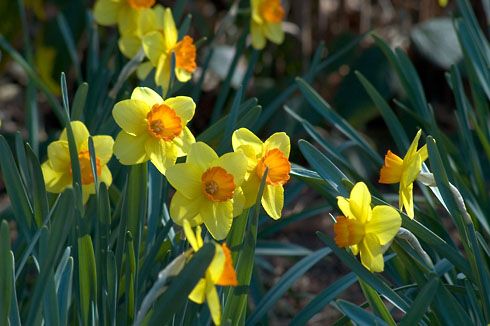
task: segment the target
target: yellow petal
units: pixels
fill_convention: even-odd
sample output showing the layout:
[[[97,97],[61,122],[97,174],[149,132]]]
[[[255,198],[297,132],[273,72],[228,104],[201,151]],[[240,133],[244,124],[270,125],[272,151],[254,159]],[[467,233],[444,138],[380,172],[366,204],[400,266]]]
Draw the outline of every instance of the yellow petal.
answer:
[[[141,37],[150,32],[160,29],[158,22],[161,20],[157,15],[157,11],[152,8],[147,8],[140,10],[140,12],[138,24],[138,36],[140,36]]]
[[[199,280],[199,281],[192,291],[189,295],[188,298],[192,301],[196,303],[201,304],[203,303],[206,297],[206,282],[204,278],[203,278]]]
[[[203,201],[201,197],[190,199],[186,198],[181,192],[177,191],[174,195],[171,200],[170,207],[170,216],[174,222],[178,225],[183,225],[185,219],[187,220],[191,226],[195,226],[203,223],[203,222],[199,214],[199,211]]]
[[[172,140],[173,144],[177,147],[178,153],[178,157],[185,156],[186,156],[189,151],[192,144],[195,143],[195,139],[193,135],[190,130],[186,127],[184,127],[184,128],[180,136],[181,137],[177,137]]]
[[[117,22],[117,14],[119,10],[120,4],[118,1],[104,0],[97,0],[94,6],[94,18],[96,22],[100,25],[115,25]]]
[[[94,182],[90,184],[82,185],[82,195],[83,203],[86,204],[91,194],[95,194]]]
[[[221,202],[213,202],[209,200],[204,200],[200,210],[200,214],[208,230],[215,240],[223,240],[228,234],[232,224],[233,218],[233,203],[229,200]]]
[[[250,174],[256,174],[255,171],[256,168],[258,163],[256,152],[253,146],[249,145],[242,145],[235,149],[235,152],[242,152],[246,156],[247,162],[247,173],[246,178],[248,178]]]
[[[201,191],[202,183],[201,179],[203,171],[201,169],[196,163],[185,163],[177,164],[169,168],[168,168],[166,176],[168,181],[175,189],[186,197],[191,200],[201,195]]]
[[[290,150],[290,139],[288,135],[287,137],[287,134],[283,132],[277,132],[279,133],[275,133],[268,138],[264,143],[264,150],[265,152],[276,148],[280,150],[286,158],[289,158]]]
[[[223,155],[212,163],[213,166],[218,166],[222,167],[229,173],[233,175],[235,185],[238,187],[243,183],[247,169],[248,162],[245,156],[242,152],[230,152],[232,153],[227,153]]]
[[[131,34],[138,30],[138,26],[139,18],[141,10],[136,10],[127,4],[124,4],[127,1],[123,0],[121,3],[125,5],[121,5],[118,11],[118,18],[117,16],[118,24],[118,28],[121,35],[124,36]]]
[[[126,36],[122,36],[118,41],[118,45],[121,52],[125,57],[129,58],[133,58],[138,52],[141,45],[141,39],[138,37],[134,35],[128,35]]]
[[[413,183],[406,185],[404,183],[400,183],[399,196],[399,205],[401,211],[404,207],[408,216],[413,219],[414,215],[413,196]]]
[[[384,205],[380,205],[373,208],[371,220],[365,225],[365,234],[372,233],[378,238],[380,245],[384,245],[391,241],[395,236],[400,228],[401,224],[401,219],[400,215],[394,208]]]
[[[266,23],[264,27],[265,37],[272,42],[276,44],[281,44],[284,40],[284,32],[282,28],[281,23]]]
[[[196,105],[191,97],[185,96],[176,96],[178,97],[167,98],[163,103],[173,109],[177,115],[181,118],[184,127],[190,119],[191,120],[194,115],[195,111]]]
[[[416,153],[415,153],[411,160],[408,163],[408,165],[404,166],[402,174],[400,183],[407,184],[413,183],[415,181],[421,170],[422,160],[420,155]]]
[[[166,94],[169,86],[171,74],[171,65],[170,56],[168,56],[162,55],[159,60],[157,66],[156,64],[155,78],[155,82],[157,85],[162,87],[162,94]]]
[[[265,185],[263,196],[261,200],[262,205],[264,209],[270,217],[276,220],[280,218],[282,210],[284,203],[284,190],[282,186]]]
[[[198,242],[197,241],[196,236],[194,232],[191,228],[191,226],[188,220],[183,220],[183,226],[184,232],[186,236],[187,240],[195,252],[197,252],[199,248]]]
[[[178,35],[176,27],[171,10],[170,8],[165,8],[164,16],[163,21],[164,24],[163,29],[165,37],[165,41],[166,47],[167,50],[172,48],[177,42]]]
[[[179,81],[184,83],[188,81],[192,78],[192,73],[191,73],[186,70],[185,69],[176,67],[175,70],[175,75],[176,77]]]
[[[359,246],[357,245],[351,245],[350,248],[353,254],[353,255],[357,255],[359,252]]]
[[[158,4],[156,4],[152,9],[154,13],[155,17],[155,25],[157,30],[163,30],[164,26],[164,20],[165,10],[162,5]]]
[[[133,91],[131,97],[131,99],[140,100],[150,105],[150,109],[154,104],[161,104],[164,102],[161,96],[156,92],[150,88],[146,87],[136,87]],[[146,114],[145,117],[146,119]]]
[[[252,45],[255,49],[260,50],[264,48],[266,44],[266,41],[264,33],[262,30],[261,26],[257,24],[254,20],[251,20],[251,27]]]
[[[371,209],[370,205],[371,201],[371,195],[366,185],[362,182],[358,182],[351,191],[349,202],[351,212],[353,213],[353,217],[357,219],[357,220],[363,224],[370,220],[371,214]]]
[[[254,174],[253,173],[241,186],[245,196],[245,201],[244,208],[248,208],[254,205],[256,202],[261,180]]]
[[[177,157],[177,148],[172,142],[168,142],[157,138],[149,137],[146,142],[145,145],[146,152],[151,161],[160,172],[165,175],[167,169],[175,164]]]
[[[218,157],[214,150],[208,145],[202,142],[196,142],[191,145],[187,158],[186,162],[198,164],[203,172],[207,170],[212,162],[218,158]]]
[[[92,136],[93,140],[95,153],[96,158],[99,159],[101,165],[104,166],[111,158],[113,154],[113,149],[114,141],[112,137],[110,136],[103,135],[99,135],[97,136]],[[88,143],[87,145],[87,151],[88,149]]]
[[[344,215],[345,216],[351,218],[355,218],[353,214],[350,209],[349,199],[339,196],[337,198],[337,202],[338,206]]]
[[[418,145],[419,140],[421,135],[421,131],[423,130],[419,129],[417,133],[412,142],[403,160],[410,160],[412,156],[416,153]]]
[[[362,264],[369,270],[372,272],[382,272],[384,269],[384,262],[383,258],[381,245],[379,244],[378,239],[375,235],[371,234],[367,234],[359,245],[360,255]]]
[[[424,162],[428,157],[428,153],[427,144],[423,146],[416,152],[420,155],[421,158],[421,161]]]
[[[245,207],[245,200],[246,202],[245,196],[241,187],[237,187],[234,192],[233,198],[232,203],[233,201],[233,217],[240,215]]]
[[[67,141],[63,140],[58,140],[60,141],[55,141],[49,144],[47,151],[48,156],[51,167],[56,171],[61,172],[69,171],[71,167],[71,161],[69,151],[69,146]]]
[[[210,282],[206,282],[206,300],[209,307],[212,319],[215,325],[220,325],[221,319],[221,308],[219,299],[218,294],[216,288],[214,284]]]
[[[163,35],[157,31],[153,31],[143,36],[142,41],[143,48],[145,53],[147,57],[151,62],[155,66],[157,66],[161,56],[166,54],[165,45],[165,41]]]
[[[84,124],[80,121],[72,121],[71,123],[71,127],[73,132],[76,145],[77,149],[78,152],[81,148],[81,144],[86,140],[87,140],[90,135],[88,130]],[[68,141],[67,136],[66,127],[62,132],[59,139],[62,140]]]
[[[129,100],[124,100],[116,103],[112,111],[112,114],[115,121],[126,133],[133,135],[139,135],[147,133],[147,125],[146,117],[151,108],[150,104],[138,99],[131,99]]]
[[[210,282],[212,284],[216,284],[220,278],[223,272],[226,258],[223,250],[221,246],[221,245],[215,243],[215,253],[211,262],[206,272],[206,277]]]
[[[246,128],[240,128],[233,133],[232,138],[232,145],[235,152],[240,146],[245,145],[253,146],[252,147],[257,154],[262,153],[263,149],[263,143],[256,135]]]
[[[149,158],[146,153],[145,146],[146,141],[149,137],[147,133],[144,133],[138,136],[134,136],[129,134],[122,130],[118,135],[115,141],[113,149],[115,157],[117,157],[121,164],[128,165],[132,165],[141,163],[146,162]]]
[[[53,193],[60,193],[64,191],[68,187],[72,186],[72,176],[69,171],[61,172],[56,171],[50,166],[49,160],[41,165],[42,172],[47,191]]]
[[[252,13],[252,18],[256,23],[261,24],[263,21],[260,15],[259,9],[260,1],[261,0],[251,0],[250,3],[250,5]]]
[[[112,175],[107,165],[103,165],[101,169],[101,173],[99,177],[99,182],[102,183],[102,182],[106,184],[107,188],[108,187],[112,184]]]
[[[153,64],[149,61],[148,61],[141,63],[138,67],[136,72],[138,79],[143,80],[145,80],[153,68]]]

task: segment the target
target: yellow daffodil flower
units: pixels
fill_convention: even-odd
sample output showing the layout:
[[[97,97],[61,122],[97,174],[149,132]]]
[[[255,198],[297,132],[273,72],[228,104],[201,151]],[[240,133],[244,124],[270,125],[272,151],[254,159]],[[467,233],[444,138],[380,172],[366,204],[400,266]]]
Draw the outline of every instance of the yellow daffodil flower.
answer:
[[[337,221],[334,225],[334,229],[336,236],[334,240],[340,248],[350,246],[354,255],[360,254],[361,262],[366,268],[372,272],[381,272],[384,270],[383,247],[390,243],[397,233],[401,225],[401,219],[399,213],[392,207],[385,205],[375,206],[372,210],[371,205],[371,195],[367,187],[363,182],[359,182],[353,188],[350,194],[350,198],[337,197],[339,207],[345,216],[341,216],[337,217]]]
[[[155,0],[97,0],[94,6],[94,20],[100,25],[108,26],[117,24],[122,35],[126,35],[132,31],[136,31],[138,27],[138,22],[140,14],[147,9],[152,7],[155,4]]]
[[[115,121],[122,129],[114,142],[114,153],[121,163],[125,165],[132,165],[142,163],[150,160],[161,173],[165,174],[167,169],[175,164],[177,157],[186,156],[191,144],[195,142],[194,137],[186,125],[193,117],[195,110],[195,104],[191,97],[181,96],[169,98],[164,101],[158,94],[149,88],[143,87],[136,87],[133,92],[130,99],[117,102],[112,112]]]
[[[41,165],[47,191],[54,193],[61,193],[67,188],[72,186],[72,172],[68,141],[66,133],[66,129],[64,129],[58,141],[53,141],[47,148],[48,160]],[[79,121],[74,121],[70,123],[73,130],[80,166],[83,198],[83,202],[86,203],[90,194],[95,194],[94,179],[88,146],[89,133],[85,125]],[[104,182],[108,187],[112,182],[112,176],[107,164],[113,154],[112,150],[114,142],[112,137],[100,135],[92,137],[95,151],[97,175],[99,183]]]
[[[251,207],[255,203],[264,171],[268,167],[268,173],[261,203],[268,215],[274,219],[280,219],[284,201],[284,191],[283,186],[290,178],[289,174],[291,167],[290,163],[288,159],[290,151],[290,138],[283,132],[276,133],[272,135],[264,142],[249,130],[245,128],[240,128],[233,133],[232,138],[232,143],[234,151],[241,151],[247,156],[248,163],[246,180],[242,186],[246,199],[245,208]]]
[[[165,94],[169,85],[171,74],[171,61],[172,53],[175,53],[175,76],[181,82],[185,82],[191,79],[192,73],[196,68],[196,48],[191,37],[185,35],[182,40],[178,41],[178,32],[170,8],[164,9],[163,26],[163,30],[150,32],[143,36],[142,42],[144,51],[150,62],[156,68],[155,77],[156,84],[162,87]],[[138,76],[145,79],[145,74],[149,73],[148,64],[139,67]]]
[[[225,242],[221,246],[215,243],[215,253],[213,259],[205,273],[205,277],[200,280],[189,295],[189,299],[195,303],[202,304],[206,299],[214,324],[220,325],[221,319],[221,307],[219,297],[215,285],[226,286],[237,286],[238,282],[236,276],[230,251]],[[184,220],[183,226],[186,237],[195,253],[203,246],[203,240],[201,236],[201,227],[197,226],[195,235],[188,220]]]
[[[251,22],[251,27],[252,45],[255,49],[259,50],[264,48],[266,44],[266,39],[267,39],[276,44],[281,44],[284,39],[284,33],[281,26],[281,22],[285,14],[284,10],[281,5],[281,0],[251,0],[251,9],[252,13]]]
[[[170,184],[177,190],[171,200],[170,207],[170,216],[176,224],[183,225],[185,219],[193,226],[204,223],[212,236],[217,240],[222,240],[228,235],[234,217],[239,215],[243,210],[245,199],[241,186],[244,180],[247,168],[247,159],[243,153],[228,153],[219,157],[211,147],[200,141],[191,145],[187,158],[186,163],[178,164],[168,168],[166,176]]]
[[[408,216],[413,219],[414,215],[413,196],[413,182],[415,181],[421,170],[422,164],[428,157],[427,145],[425,145],[418,150],[417,151],[418,144],[421,134],[421,130],[419,130],[416,135],[405,156],[403,159],[392,153],[389,149],[385,157],[385,163],[380,172],[379,182],[386,184],[400,183],[399,194],[399,205],[400,209],[405,208]]]

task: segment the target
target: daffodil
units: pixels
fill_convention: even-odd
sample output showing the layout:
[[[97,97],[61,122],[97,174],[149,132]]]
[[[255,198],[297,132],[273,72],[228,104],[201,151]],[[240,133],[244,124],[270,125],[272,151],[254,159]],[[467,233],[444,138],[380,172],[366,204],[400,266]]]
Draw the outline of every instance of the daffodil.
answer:
[[[47,191],[54,193],[61,193],[67,188],[72,186],[72,169],[66,130],[65,128],[60,136],[59,140],[50,143],[47,150],[48,160],[41,165]],[[89,133],[85,125],[79,121],[74,121],[70,123],[73,130],[80,166],[83,198],[84,204],[88,199],[90,194],[95,194],[94,179],[88,145]],[[98,135],[92,137],[94,145],[96,161],[96,170],[99,183],[104,182],[108,187],[112,182],[112,176],[107,164],[113,154],[112,150],[114,142],[111,136]]]
[[[283,7],[281,5],[281,0],[251,0],[251,9],[252,13],[251,22],[251,27],[252,45],[254,48],[259,50],[264,48],[266,44],[266,39],[267,39],[276,44],[281,44],[284,39],[284,33],[281,26],[281,22],[285,14]]]
[[[100,25],[108,26],[117,24],[122,35],[125,35],[133,31],[137,30],[139,17],[141,13],[150,8],[155,4],[155,0],[97,0],[94,6],[94,20]]]
[[[150,160],[161,173],[165,174],[167,169],[175,164],[177,157],[186,156],[191,144],[195,142],[194,137],[186,125],[193,117],[195,110],[195,104],[190,97],[182,96],[174,97],[164,100],[155,92],[149,88],[143,87],[136,87],[133,92],[130,99],[117,102],[112,112],[115,121],[122,129],[114,142],[114,153],[121,163],[125,165],[132,165],[142,163]]]
[[[399,204],[400,210],[404,207],[408,216],[413,219],[414,215],[413,196],[413,183],[421,171],[422,164],[428,157],[427,144],[417,150],[418,144],[421,134],[421,130],[419,130],[416,135],[405,156],[403,159],[392,153],[389,149],[385,157],[385,163],[380,172],[379,182],[386,184],[400,183],[399,194]]]
[[[170,204],[170,216],[176,224],[183,225],[185,219],[193,226],[204,223],[212,236],[217,240],[222,240],[228,235],[234,217],[239,215],[243,210],[245,198],[241,188],[247,169],[247,159],[242,152],[227,153],[220,157],[216,154],[214,150],[204,143],[198,142],[191,145],[187,158],[186,163],[178,164],[168,168],[166,176],[169,182],[176,190]]]
[[[283,132],[276,133],[272,135],[264,142],[249,130],[245,128],[240,128],[233,133],[232,138],[232,143],[234,151],[242,152],[246,155],[248,163],[246,180],[242,186],[246,199],[245,208],[251,207],[255,203],[265,169],[269,167],[261,203],[268,215],[274,219],[280,219],[284,201],[284,191],[283,186],[290,178],[289,174],[291,167],[290,163],[288,159],[290,151],[290,138]]]
[[[213,321],[216,325],[220,325],[221,319],[221,307],[219,297],[216,289],[216,285],[225,286],[237,286],[238,282],[236,276],[230,251],[224,242],[222,245],[215,244],[215,253],[213,259],[205,273],[205,277],[201,279],[189,295],[190,300],[201,305],[206,300],[210,310]],[[201,236],[201,230],[200,226],[196,226],[196,234],[192,230],[189,221],[184,220],[183,226],[186,237],[195,253],[203,246],[203,240]]]
[[[181,82],[185,82],[191,79],[192,73],[196,68],[196,48],[191,37],[186,35],[178,42],[178,32],[170,8],[164,9],[163,26],[163,30],[154,31],[144,35],[142,41],[144,51],[150,62],[156,69],[155,74],[155,80],[156,84],[162,87],[164,94],[168,88],[171,75],[171,65],[172,52],[175,56],[175,76]],[[148,64],[139,67],[138,76],[143,79],[149,71]]]
[[[399,213],[392,207],[385,205],[381,205],[371,208],[371,195],[367,187],[363,182],[359,182],[353,188],[350,194],[350,198],[337,197],[339,208],[345,216],[339,216],[334,226],[334,230],[336,234],[335,241],[339,247],[350,247],[354,255],[360,254],[361,262],[366,268],[372,272],[380,272],[384,270],[383,247],[388,245],[396,235],[401,225],[401,219]]]

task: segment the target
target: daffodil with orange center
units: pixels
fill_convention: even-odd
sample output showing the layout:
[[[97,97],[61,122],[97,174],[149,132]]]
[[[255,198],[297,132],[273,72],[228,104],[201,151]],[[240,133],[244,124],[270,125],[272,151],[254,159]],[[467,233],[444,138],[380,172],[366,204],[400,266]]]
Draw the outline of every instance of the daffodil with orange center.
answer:
[[[281,4],[281,0],[251,0],[251,9],[252,13],[251,22],[251,28],[252,44],[254,48],[259,50],[264,48],[266,44],[266,39],[267,39],[276,44],[281,44],[284,39],[284,33],[280,23],[284,19],[285,12]]]
[[[41,165],[47,192],[60,193],[73,184],[72,168],[68,142],[65,128],[60,136],[59,140],[50,143],[47,150],[48,160]],[[83,199],[84,203],[88,201],[90,194],[95,194],[94,179],[88,146],[89,133],[85,125],[79,121],[75,121],[71,122],[78,154],[81,176]],[[96,164],[96,171],[99,183],[104,182],[108,187],[112,182],[112,176],[110,171],[106,165],[112,156],[113,139],[109,136],[98,135],[92,137],[94,144]]]
[[[121,163],[125,165],[132,165],[142,163],[150,160],[161,173],[165,174],[167,169],[175,164],[178,157],[187,155],[191,144],[195,142],[194,137],[186,125],[193,117],[195,110],[195,104],[190,97],[182,96],[174,97],[164,100],[155,92],[149,88],[143,87],[136,87],[133,92],[130,99],[117,102],[112,112],[115,121],[122,129],[114,142],[114,153]]]
[[[232,138],[233,151],[242,152],[246,155],[248,163],[246,180],[242,186],[246,199],[245,208],[251,207],[256,201],[262,178],[267,167],[268,173],[266,179],[265,186],[261,203],[268,215],[274,219],[280,219],[284,201],[284,192],[283,185],[289,180],[289,176],[291,165],[288,159],[290,150],[290,141],[288,136],[283,132],[276,133],[272,135],[264,142],[249,130],[245,128],[240,128],[233,133]]]
[[[371,208],[371,195],[367,187],[363,182],[359,182],[353,188],[350,194],[350,198],[337,197],[339,208],[345,216],[341,216],[337,217],[337,221],[334,225],[334,229],[336,236],[334,240],[339,247],[350,247],[354,255],[360,254],[361,262],[366,268],[372,272],[381,272],[384,270],[383,249],[386,249],[396,235],[401,225],[401,218],[399,213],[392,207],[385,205],[381,205]]]
[[[233,267],[233,263],[230,251],[224,242],[223,245],[215,244],[215,253],[213,259],[205,273],[205,277],[200,280],[189,295],[189,299],[194,302],[200,304],[206,301],[209,307],[214,324],[220,325],[221,319],[221,307],[219,297],[216,289],[216,285],[225,286],[237,286],[238,284],[236,273]],[[203,240],[201,234],[201,226],[196,226],[196,232],[194,233],[188,220],[184,220],[183,226],[186,237],[194,252],[197,252],[203,245]]]
[[[178,37],[178,32],[170,8],[164,9],[163,25],[163,29],[151,32],[143,36],[142,42],[144,51],[150,62],[141,65],[138,69],[138,77],[145,78],[152,68],[156,67],[155,76],[155,80],[156,84],[162,87],[164,93],[166,93],[170,82],[172,62],[172,54],[175,54],[175,76],[181,82],[186,82],[191,79],[193,73],[196,68],[196,48],[191,37],[186,35],[179,42]]]
[[[418,144],[421,134],[421,130],[419,130],[416,135],[406,154],[403,159],[393,153],[389,149],[385,157],[385,163],[380,172],[379,182],[386,184],[400,183],[399,194],[399,206],[401,211],[404,208],[408,216],[413,219],[414,215],[413,194],[413,182],[415,181],[421,170],[422,164],[428,157],[427,144],[417,150]]]
[[[212,236],[217,240],[222,240],[228,235],[234,217],[239,215],[243,210],[245,199],[241,186],[244,180],[247,169],[247,159],[243,153],[227,153],[220,157],[206,143],[198,142],[191,145],[187,158],[186,163],[178,164],[168,168],[166,176],[168,181],[176,190],[170,204],[170,216],[176,224],[183,225],[185,219],[193,226],[204,223]]]

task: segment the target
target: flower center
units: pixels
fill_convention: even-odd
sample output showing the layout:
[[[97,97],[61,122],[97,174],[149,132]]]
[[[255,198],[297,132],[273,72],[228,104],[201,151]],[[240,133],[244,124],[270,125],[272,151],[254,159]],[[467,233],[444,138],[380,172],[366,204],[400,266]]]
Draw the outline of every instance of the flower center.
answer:
[[[223,243],[222,246],[223,251],[225,255],[225,261],[223,271],[219,279],[216,284],[218,285],[225,286],[237,286],[238,284],[236,273],[235,269],[233,267],[233,263],[230,250],[227,246],[226,243]]]
[[[78,157],[80,166],[81,176],[81,180],[83,185],[94,183],[94,177],[92,171],[90,156],[89,151],[85,150],[87,151],[83,151],[79,152]],[[97,176],[99,177],[101,173],[101,166],[100,161],[97,157],[96,160],[96,164]],[[70,174],[72,174],[72,170],[70,166]]]
[[[196,61],[195,63],[196,55],[196,48],[191,37],[187,35],[171,49],[175,52],[176,68],[181,68],[185,70],[191,74],[196,68]]]
[[[175,111],[168,106],[164,104],[155,104],[147,115],[147,120],[148,124],[147,129],[153,137],[162,139],[166,141],[170,141],[177,137],[181,134],[182,130],[182,123],[181,119],[175,112]]]
[[[127,0],[128,4],[134,9],[143,9],[152,7],[155,3],[155,0]]]
[[[202,191],[207,198],[212,201],[216,202],[220,202],[228,200],[233,198],[234,191],[236,187],[233,175],[228,173],[224,168],[220,167],[213,167],[208,169],[203,173],[202,178]]]
[[[282,20],[285,14],[284,10],[281,5],[281,0],[266,0],[264,1],[263,1],[259,8],[259,11],[261,15],[267,22],[274,23],[280,23]]]
[[[283,153],[279,149],[275,148],[266,152],[264,156],[259,162],[256,167],[255,171],[257,176],[262,179],[264,173],[267,166],[269,168],[266,181],[266,184],[276,186],[282,185],[286,183],[290,178],[289,174],[291,167],[290,163]]]
[[[364,225],[360,222],[354,219],[350,219],[343,216],[337,217],[337,221],[334,225],[334,231],[336,235],[334,239],[335,243],[341,248],[348,246],[356,245],[361,242],[365,234],[365,230]]]

